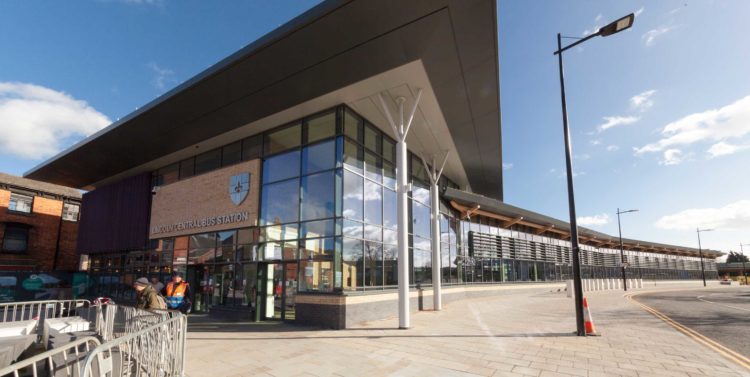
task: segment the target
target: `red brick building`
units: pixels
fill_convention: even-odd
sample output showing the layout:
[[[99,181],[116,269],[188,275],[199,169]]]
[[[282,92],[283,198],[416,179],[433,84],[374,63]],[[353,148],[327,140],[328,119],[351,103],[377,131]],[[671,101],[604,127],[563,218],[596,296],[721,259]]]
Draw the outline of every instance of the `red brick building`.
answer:
[[[6,174],[0,172],[0,270],[73,271],[78,270],[79,258],[76,249],[81,192],[72,188],[37,181]]]

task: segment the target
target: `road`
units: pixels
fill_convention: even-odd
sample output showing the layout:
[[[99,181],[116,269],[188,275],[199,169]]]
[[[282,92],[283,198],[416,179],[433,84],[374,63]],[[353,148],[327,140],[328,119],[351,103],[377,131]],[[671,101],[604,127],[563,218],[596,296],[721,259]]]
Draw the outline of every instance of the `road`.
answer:
[[[717,289],[664,292],[635,296],[636,300],[655,309],[679,323],[725,346],[746,357],[750,357],[750,289],[743,287],[725,287]]]

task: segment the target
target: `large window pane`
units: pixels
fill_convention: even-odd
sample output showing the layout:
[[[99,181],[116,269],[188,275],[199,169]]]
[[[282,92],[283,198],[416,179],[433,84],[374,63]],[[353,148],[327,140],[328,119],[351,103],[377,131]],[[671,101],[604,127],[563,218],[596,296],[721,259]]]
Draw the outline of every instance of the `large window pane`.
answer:
[[[184,179],[193,176],[195,173],[195,159],[191,157],[187,159],[180,162],[179,178]]]
[[[298,223],[287,223],[289,224],[277,225],[272,225],[262,228],[261,229],[261,237],[263,241],[294,240],[299,238]]]
[[[319,221],[313,221],[302,223],[301,226],[300,238],[313,238],[327,236],[333,236],[335,233],[335,224],[334,220],[321,220]]]
[[[376,242],[365,242],[364,256],[365,268],[365,279],[364,284],[369,287],[378,286],[382,286],[383,282],[383,245]]]
[[[258,158],[260,158],[262,153],[263,138],[261,134],[244,139],[242,142],[242,160],[246,161]]]
[[[2,252],[19,253],[23,253],[27,251],[28,247],[28,227],[20,225],[8,224],[5,227],[4,236],[2,246]]]
[[[414,284],[427,284],[431,283],[431,252],[426,250],[417,249],[413,249],[413,261],[414,265],[413,269],[414,275]]]
[[[396,228],[398,224],[397,221],[397,193],[388,189],[384,189],[383,192],[383,225],[388,228]]]
[[[391,163],[395,163],[395,143],[393,142],[389,139],[385,137],[383,137],[382,147],[383,151],[382,154],[385,160],[391,162]]]
[[[382,163],[380,158],[369,152],[365,152],[365,176],[370,179],[381,184],[382,180]]]
[[[378,153],[380,152],[378,148],[380,144],[380,134],[372,125],[368,124],[364,129],[364,143],[366,148],[373,152]]]
[[[336,112],[329,112],[329,113],[317,116],[308,120],[307,121],[307,142],[310,143],[330,137],[334,136],[336,132]]]
[[[263,186],[261,200],[261,221],[262,225],[292,222],[298,220],[299,200],[299,179],[291,180]]]
[[[299,175],[299,165],[300,151],[293,151],[265,159],[263,163],[263,183],[273,182],[297,176]]]
[[[170,165],[160,169],[159,168],[158,175],[160,179],[159,185],[166,185],[175,182],[179,179],[179,163],[175,163]]]
[[[347,139],[344,143],[344,161],[345,167],[351,170],[361,174],[363,173],[363,168],[364,164],[363,157],[363,149],[355,143]]]
[[[307,220],[334,217],[334,171],[321,173],[302,177],[302,191],[301,220]]]
[[[344,133],[348,136],[355,140],[362,141],[362,127],[363,123],[361,119],[356,115],[347,109],[344,113]]]
[[[365,179],[364,189],[365,191],[364,198],[364,221],[369,224],[381,225],[383,220],[382,212],[383,208],[383,188],[378,184]]]
[[[363,266],[363,241],[359,240],[345,238],[343,242],[342,259],[343,290],[356,290],[362,286]]]
[[[333,291],[333,261],[328,260],[326,261],[302,260],[300,262],[300,272],[299,291],[304,292],[329,292]]]
[[[221,165],[221,149],[216,149],[211,151],[198,155],[195,160],[195,174],[199,174],[213,170],[218,169]]]
[[[231,165],[237,163],[241,161],[242,151],[242,145],[241,141],[239,141],[234,143],[227,145],[222,148],[222,166],[226,166]]]
[[[299,146],[301,142],[301,124],[296,124],[294,125],[272,133],[266,135],[265,144],[265,154],[272,154]]]
[[[330,236],[329,238],[307,239],[302,242],[303,247],[301,250],[300,259],[328,259],[334,257],[334,239]]]
[[[344,198],[343,215],[344,217],[358,220],[363,220],[363,204],[364,180],[361,176],[345,170],[344,173]]]
[[[343,234],[348,237],[357,238],[363,238],[364,236],[363,228],[363,224],[359,222],[350,220],[343,220]]]
[[[396,170],[393,164],[387,163],[383,163],[383,184],[387,187],[395,190],[397,185]]]
[[[384,265],[383,275],[384,277],[384,286],[393,286],[397,285],[398,281],[397,270],[398,258],[397,247],[394,245],[384,245],[383,253]]]
[[[420,236],[428,239],[431,237],[430,220],[430,209],[427,207],[415,201],[412,201],[412,215],[413,231],[414,235]]]
[[[302,160],[302,174],[307,174],[330,169],[335,168],[335,153],[336,143],[334,139],[326,142],[321,143],[310,146],[303,149]]]

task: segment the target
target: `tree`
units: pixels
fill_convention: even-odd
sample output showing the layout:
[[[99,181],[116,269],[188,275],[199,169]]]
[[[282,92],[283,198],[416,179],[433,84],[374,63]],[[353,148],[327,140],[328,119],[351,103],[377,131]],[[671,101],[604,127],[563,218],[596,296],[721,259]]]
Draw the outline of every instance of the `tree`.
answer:
[[[737,252],[730,251],[726,261],[726,263],[733,263],[750,262],[750,261],[747,256]]]

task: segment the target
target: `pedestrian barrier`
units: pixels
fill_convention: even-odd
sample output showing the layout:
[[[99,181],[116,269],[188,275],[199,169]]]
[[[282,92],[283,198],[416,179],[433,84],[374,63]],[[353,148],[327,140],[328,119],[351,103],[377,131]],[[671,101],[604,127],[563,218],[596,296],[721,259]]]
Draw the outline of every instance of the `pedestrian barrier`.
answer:
[[[180,313],[169,313],[172,317],[134,332],[106,342],[89,353],[84,361],[81,376],[85,377],[110,375],[125,376],[183,376],[185,367],[185,345],[187,326],[187,317]]]
[[[4,368],[0,369],[0,377],[13,376],[13,377],[28,376],[38,377],[39,376],[73,376],[77,377],[82,376],[81,371],[81,363],[87,354],[101,344],[101,343],[96,337],[87,336],[73,341],[65,345],[25,359]]]
[[[110,303],[105,305],[92,305],[86,300],[68,300],[13,303],[0,305],[0,317],[4,322],[77,316],[94,323],[93,329],[96,337],[87,336],[35,356],[22,360],[0,370],[0,376],[37,376],[41,370],[43,376],[69,376],[73,377],[90,376],[183,376],[185,363],[184,357],[187,326],[187,316],[175,310],[147,310]],[[43,334],[42,339],[46,347],[48,334]]]
[[[87,300],[75,299],[77,300],[50,300],[6,303],[0,304],[0,323],[20,321],[24,321],[41,318],[59,318],[72,316],[76,315],[79,310],[90,307],[91,303]]]

